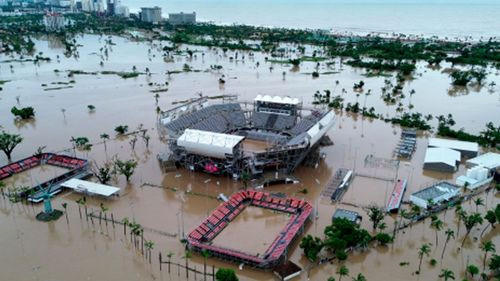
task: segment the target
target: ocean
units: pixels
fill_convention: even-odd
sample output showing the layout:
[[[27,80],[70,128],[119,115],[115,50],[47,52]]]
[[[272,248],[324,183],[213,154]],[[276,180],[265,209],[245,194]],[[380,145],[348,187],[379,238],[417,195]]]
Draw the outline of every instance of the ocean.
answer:
[[[138,12],[140,7],[161,6],[164,17],[168,17],[168,13],[177,12],[196,12],[198,21],[213,22],[219,24],[242,24],[275,27],[322,29],[330,30],[335,33],[358,34],[378,33],[382,35],[403,34],[429,37],[436,36],[449,39],[460,38],[488,39],[490,37],[500,38],[500,0],[419,0],[329,0],[230,0],[122,0],[123,4],[128,6],[132,12]]]

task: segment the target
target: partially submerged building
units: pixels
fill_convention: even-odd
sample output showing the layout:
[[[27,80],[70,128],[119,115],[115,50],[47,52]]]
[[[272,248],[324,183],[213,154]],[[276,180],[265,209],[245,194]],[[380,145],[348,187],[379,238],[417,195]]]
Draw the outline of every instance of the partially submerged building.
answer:
[[[424,189],[417,192],[411,194],[410,199],[411,203],[425,209],[440,204],[458,196],[461,194],[460,187],[456,185],[443,181],[442,181]]]
[[[448,148],[436,147],[429,147],[426,151],[423,168],[428,170],[432,170],[442,172],[450,172],[452,173],[457,171],[460,161],[461,157],[460,156],[460,152]]]
[[[308,112],[302,108],[302,104],[297,98],[262,96],[258,95],[255,99],[253,105],[242,107],[240,103],[233,101],[227,103],[209,104],[207,98],[201,98],[162,113],[158,123],[159,131],[169,139],[169,153],[163,159],[194,171],[201,171],[214,174],[227,174],[239,179],[243,172],[247,172],[253,177],[258,177],[266,170],[280,171],[286,173],[291,173],[302,163],[314,165],[320,160],[319,148],[322,140],[335,122],[335,113],[330,110],[314,110]],[[263,145],[263,149],[257,150],[245,149],[243,144],[247,141],[257,142]]]
[[[339,218],[342,219],[346,219],[349,221],[353,223],[358,224],[362,221],[362,217],[359,213],[352,211],[344,209],[336,209],[336,210],[332,218],[332,220]]]
[[[428,147],[433,147],[446,148],[454,150],[460,152],[462,158],[469,158],[476,157],[479,151],[479,147],[478,143],[472,142],[454,140],[437,138],[430,138],[429,140]]]
[[[456,184],[467,188],[473,190],[481,186],[485,185],[489,183],[493,180],[493,174],[486,168],[482,166],[476,166],[466,170],[466,175],[460,175],[456,180]]]

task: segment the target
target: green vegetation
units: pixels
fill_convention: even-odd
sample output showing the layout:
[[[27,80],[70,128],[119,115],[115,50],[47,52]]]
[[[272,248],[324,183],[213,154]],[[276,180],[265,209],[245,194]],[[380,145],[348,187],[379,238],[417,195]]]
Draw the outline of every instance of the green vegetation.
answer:
[[[123,135],[127,133],[128,131],[128,126],[126,125],[120,125],[114,128],[115,132],[119,135]]]
[[[485,131],[481,131],[479,135],[474,135],[466,132],[462,129],[454,130],[450,127],[456,124],[451,115],[445,116],[442,115],[437,117],[438,121],[438,129],[437,134],[441,136],[453,138],[464,141],[478,142],[481,146],[497,147],[500,143],[500,126],[496,128],[492,122],[487,123]]]
[[[320,238],[316,237],[312,237],[311,235],[306,235],[308,236],[303,237],[299,246],[303,250],[305,255],[311,262],[315,262],[317,260],[318,256],[318,255],[321,251],[323,249],[324,245]]]
[[[465,86],[474,80],[477,84],[481,85],[487,75],[486,70],[482,69],[476,70],[477,69],[473,69],[466,71],[456,70],[451,73],[450,76],[452,79],[452,84],[458,86]]]
[[[398,124],[403,127],[414,128],[416,128],[420,130],[427,130],[431,129],[431,127],[426,121],[421,113],[405,113],[400,117],[398,118],[396,117],[388,120],[394,124]]]
[[[19,118],[24,120],[32,118],[35,116],[35,112],[33,107],[17,108],[15,105],[13,108],[12,106],[11,113],[17,118]]]
[[[416,68],[415,63],[397,62],[398,63],[390,62],[385,62],[381,60],[373,61],[364,61],[360,59],[353,59],[355,60],[350,60],[344,63],[354,67],[366,68],[371,70],[375,70],[379,72],[388,71],[398,71],[405,75],[410,75]]]
[[[10,162],[11,160],[11,154],[15,147],[22,142],[23,138],[19,135],[15,134],[10,134],[4,131],[3,130],[0,134],[0,149],[4,152]]]
[[[123,161],[117,158],[116,158],[114,162],[117,172],[125,176],[127,182],[129,182],[131,177],[133,174],[138,164],[138,162],[134,160],[131,160]]]
[[[223,268],[219,268],[216,273],[216,275],[215,277],[217,281],[237,281],[239,280],[234,270],[233,269]]]

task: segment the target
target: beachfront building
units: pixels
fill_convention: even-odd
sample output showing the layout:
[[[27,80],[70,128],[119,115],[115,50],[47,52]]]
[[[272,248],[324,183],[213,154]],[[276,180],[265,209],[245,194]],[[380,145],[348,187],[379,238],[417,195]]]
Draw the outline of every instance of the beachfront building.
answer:
[[[169,15],[168,22],[173,25],[182,25],[195,24],[196,22],[196,14],[195,12],[191,13],[186,13],[180,12],[182,13],[170,13]]]
[[[411,203],[425,209],[440,204],[460,195],[461,194],[460,187],[456,185],[444,181],[435,184],[431,186],[417,192],[411,194],[410,199]]]
[[[472,142],[460,141],[447,139],[435,138],[430,138],[429,140],[428,147],[435,147],[446,148],[458,151],[461,155],[461,157],[465,158],[469,158],[476,157],[479,151],[479,147],[478,143]]]
[[[162,20],[162,15],[161,8],[156,6],[154,7],[143,7],[141,8],[140,17],[141,21],[155,24],[161,22]]]
[[[426,151],[423,168],[427,170],[432,170],[442,172],[448,172],[452,173],[457,171],[460,161],[461,157],[460,156],[460,152],[452,149],[439,147],[429,147]]]
[[[53,12],[47,12],[44,16],[44,24],[47,31],[56,31],[64,29],[66,23],[65,18],[62,14]]]

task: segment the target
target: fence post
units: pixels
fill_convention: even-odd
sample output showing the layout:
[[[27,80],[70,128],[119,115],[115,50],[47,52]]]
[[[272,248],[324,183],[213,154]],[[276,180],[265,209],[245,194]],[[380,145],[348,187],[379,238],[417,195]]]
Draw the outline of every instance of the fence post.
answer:
[[[213,276],[212,280],[215,281],[215,269],[213,264],[212,267],[212,278]]]
[[[194,280],[196,281],[196,277],[197,273],[196,266],[194,266]]]
[[[113,228],[115,228],[115,224],[114,217],[113,213],[111,213],[111,217],[112,223]]]
[[[162,255],[160,250],[159,255],[159,268],[161,272],[162,270]]]

